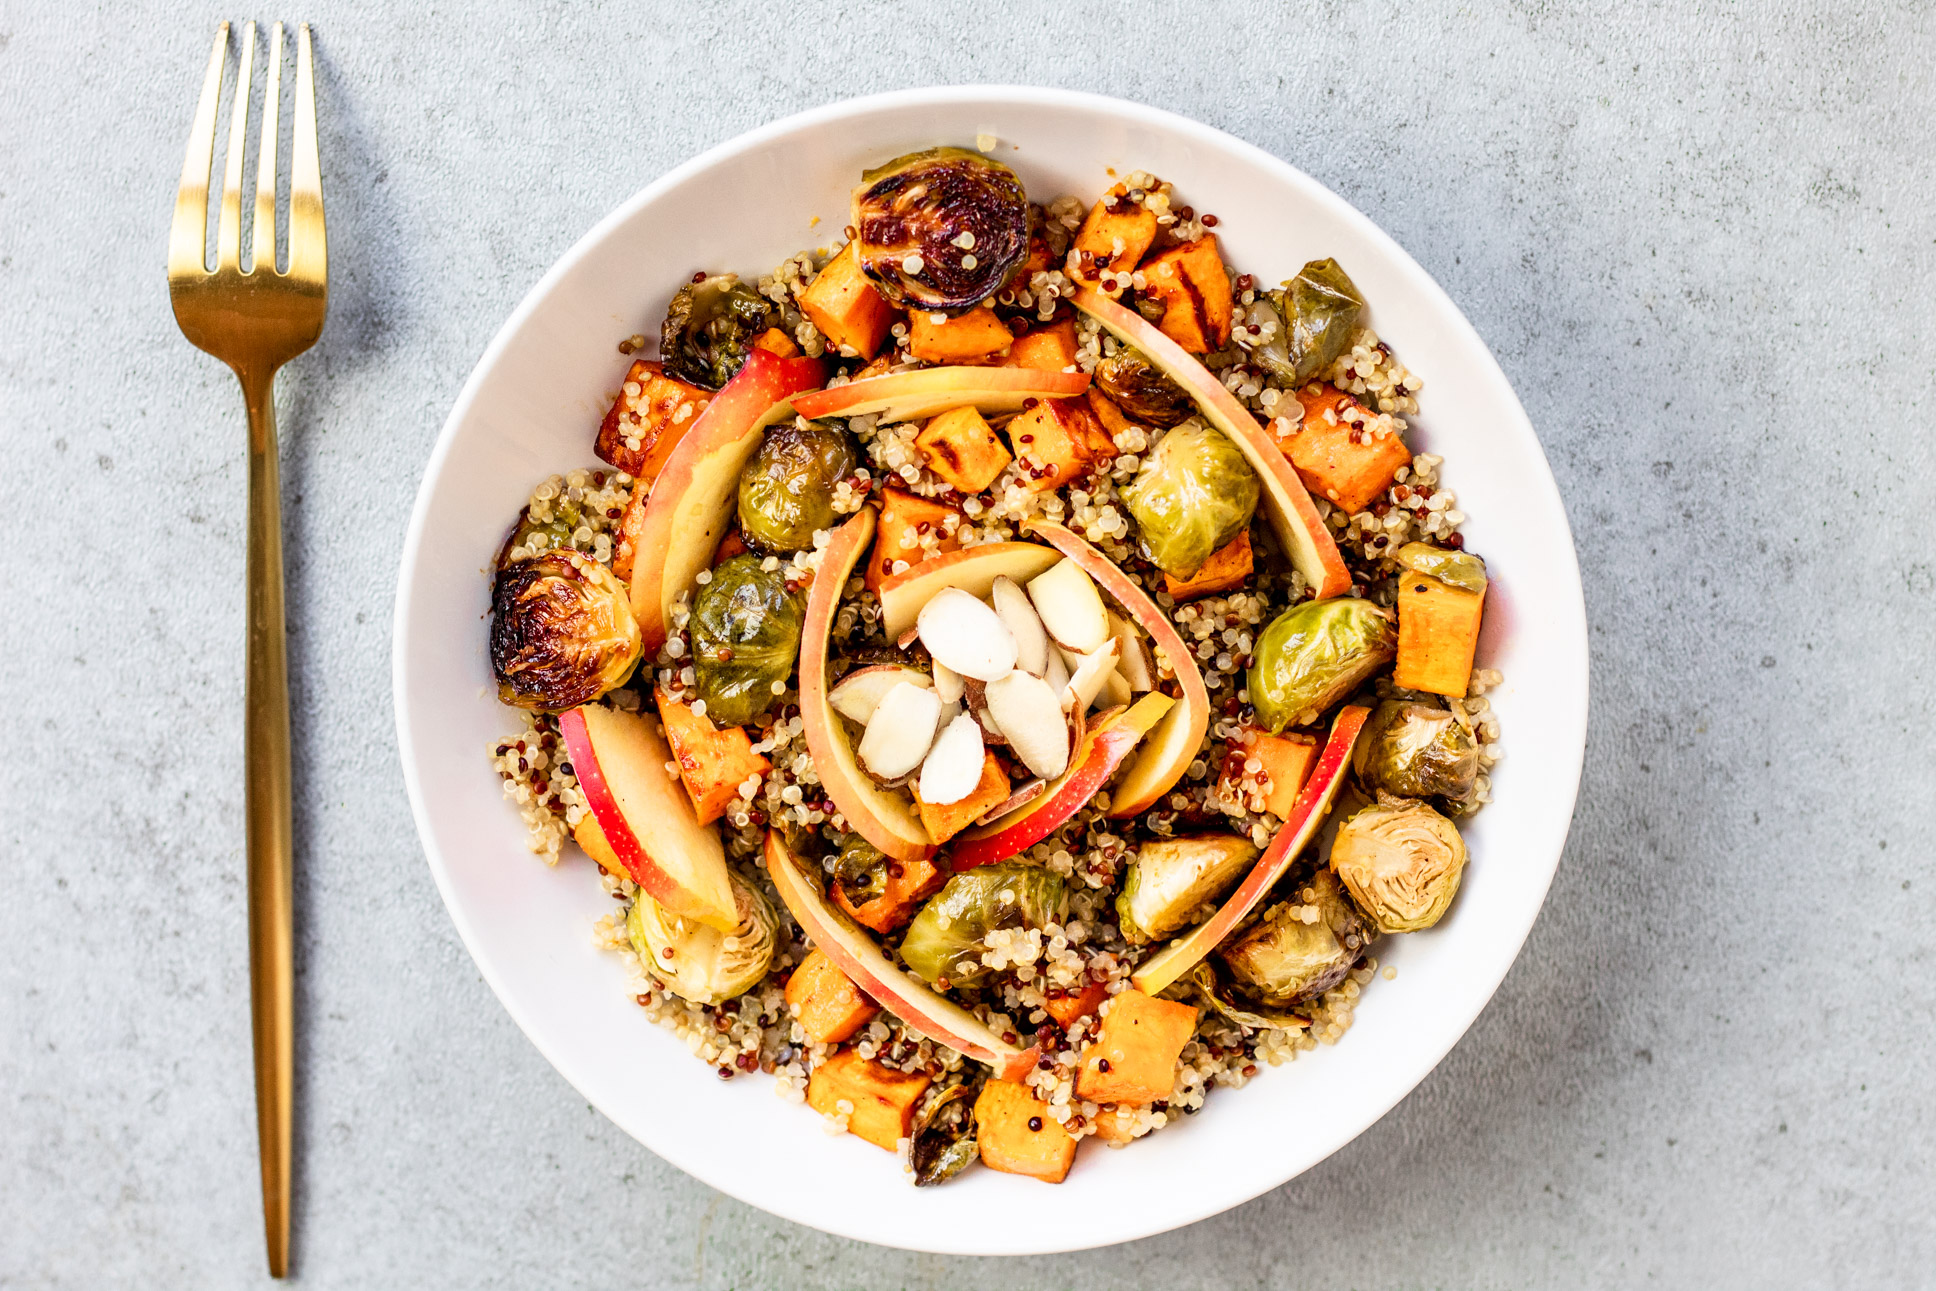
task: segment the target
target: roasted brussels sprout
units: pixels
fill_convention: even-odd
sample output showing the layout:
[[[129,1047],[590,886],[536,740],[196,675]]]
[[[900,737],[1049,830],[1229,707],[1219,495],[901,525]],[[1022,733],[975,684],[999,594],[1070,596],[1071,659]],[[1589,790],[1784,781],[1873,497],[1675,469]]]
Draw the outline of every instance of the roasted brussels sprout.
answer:
[[[502,703],[541,712],[560,712],[592,701],[626,681],[642,652],[642,636],[631,611],[627,589],[606,567],[581,552],[556,550],[500,565],[493,585],[490,653]]]
[[[1299,889],[1297,897],[1269,908],[1255,923],[1218,949],[1218,955],[1236,987],[1264,1004],[1287,1008],[1311,1000],[1341,983],[1377,934],[1348,898],[1337,877],[1328,870],[1319,870]],[[1317,918],[1308,916],[1314,906]]]
[[[1470,733],[1450,711],[1423,703],[1389,700],[1378,705],[1364,728],[1353,752],[1354,768],[1361,782],[1373,790],[1404,797],[1439,796],[1456,800],[1466,798],[1474,787],[1478,769],[1478,749]]]
[[[759,984],[768,971],[776,943],[778,918],[765,896],[734,872],[731,881],[739,923],[732,933],[723,933],[700,922],[672,914],[640,890],[626,919],[627,932],[633,948],[651,972],[679,997],[699,1004],[718,1004],[742,994]]]
[[[903,156],[866,172],[852,195],[852,220],[860,265],[886,299],[910,308],[958,316],[1002,290],[1028,255],[1029,205],[1022,183],[1010,168],[980,153],[953,147],[941,147]]]
[[[979,1152],[973,1108],[979,1085],[966,1083],[953,1086],[933,1096],[915,1121],[910,1148],[910,1161],[916,1186],[929,1186],[944,1182],[978,1159]]]
[[[1196,921],[1193,916],[1231,887],[1259,855],[1259,849],[1247,840],[1231,835],[1209,835],[1155,840],[1140,845],[1115,903],[1124,937],[1133,944],[1145,944]]]
[[[772,304],[734,274],[720,274],[681,287],[672,300],[661,330],[662,363],[667,374],[692,384],[716,390],[730,380],[744,364],[757,338],[776,318]]]
[[[1215,551],[1247,529],[1260,497],[1260,481],[1240,450],[1220,432],[1193,418],[1170,430],[1144,460],[1133,483],[1123,493],[1123,501],[1134,519],[1146,554],[1165,573],[1182,580],[1192,576]]]
[[[1277,617],[1259,637],[1248,676],[1248,692],[1260,726],[1274,734],[1293,724],[1309,724],[1395,656],[1397,633],[1392,614],[1369,601],[1349,596],[1298,604]]]
[[[1196,406],[1191,396],[1137,350],[1125,348],[1099,362],[1093,375],[1094,384],[1133,420],[1165,429],[1179,425],[1197,412]]]
[[[737,512],[742,535],[749,547],[782,554],[811,547],[815,531],[834,528],[837,517],[832,496],[836,485],[855,471],[858,459],[853,442],[844,429],[826,422],[802,423],[798,421],[769,430],[762,444],[742,470],[738,486]]]
[[[1066,902],[1065,883],[1059,874],[1038,866],[1007,862],[973,868],[954,875],[937,895],[929,900],[909,925],[899,951],[908,968],[930,983],[946,978],[952,985],[971,985],[988,976],[979,959],[983,936],[996,929],[1039,928],[1063,918]]]
[[[1488,579],[1484,560],[1471,553],[1451,550],[1420,542],[1413,542],[1400,547],[1394,554],[1393,559],[1407,571],[1433,577],[1442,582],[1465,591],[1482,594],[1487,590]]]
[[[885,894],[888,876],[886,856],[865,839],[855,833],[841,836],[836,854],[832,880],[845,894],[852,905],[858,907]]]
[[[1329,862],[1357,904],[1381,931],[1391,933],[1411,932],[1431,927],[1440,919],[1456,895],[1467,857],[1466,845],[1454,824],[1427,803],[1381,795],[1379,802],[1352,815],[1337,829]]]
[[[1308,1025],[1309,1018],[1289,1008],[1268,1006],[1237,993],[1219,972],[1213,960],[1204,960],[1166,991],[1167,995],[1198,1006],[1229,1021],[1254,1030],[1299,1028]]]
[[[761,558],[745,553],[712,570],[710,581],[699,589],[688,623],[698,697],[706,703],[706,714],[717,726],[749,724],[770,706],[792,673],[799,648],[805,613],[805,594],[788,588],[783,572],[763,569]]]
[[[1363,319],[1364,297],[1334,259],[1308,262],[1296,277],[1286,282],[1281,290],[1269,296],[1284,324],[1283,346],[1270,345],[1257,352],[1257,357],[1274,373],[1295,386],[1319,379],[1348,348]]]

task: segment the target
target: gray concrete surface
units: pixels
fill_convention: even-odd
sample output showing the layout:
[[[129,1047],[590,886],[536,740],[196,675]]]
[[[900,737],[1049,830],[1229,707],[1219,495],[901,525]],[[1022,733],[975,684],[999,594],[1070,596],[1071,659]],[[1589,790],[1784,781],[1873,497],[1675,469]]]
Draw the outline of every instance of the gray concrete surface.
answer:
[[[610,5],[361,6],[319,0],[303,12],[320,36],[334,277],[330,330],[283,392],[302,873],[298,1275],[310,1286],[993,1287],[1915,1286],[1936,1281],[1936,969],[1929,811],[1936,561],[1927,547],[1936,387],[1936,18],[1928,5],[1113,5]],[[1195,115],[1296,162],[1369,213],[1439,277],[1495,349],[1542,433],[1578,536],[1595,644],[1593,732],[1572,840],[1543,918],[1492,1007],[1419,1092],[1334,1159],[1253,1204],[1169,1237],[1063,1258],[961,1262],[869,1249],[786,1224],[718,1196],[655,1159],[580,1102],[508,1021],[463,952],[422,864],[397,773],[387,677],[392,577],[416,480],[447,406],[501,318],[558,253],[621,198],[694,151],[785,113],[870,88],[1006,79],[1110,91]],[[0,702],[10,739],[0,849],[0,1285],[228,1287],[260,1283],[238,813],[243,495],[241,409],[228,377],[175,333],[161,277],[163,234],[213,13],[151,2],[101,10],[0,0],[0,441],[14,555],[0,564]]]

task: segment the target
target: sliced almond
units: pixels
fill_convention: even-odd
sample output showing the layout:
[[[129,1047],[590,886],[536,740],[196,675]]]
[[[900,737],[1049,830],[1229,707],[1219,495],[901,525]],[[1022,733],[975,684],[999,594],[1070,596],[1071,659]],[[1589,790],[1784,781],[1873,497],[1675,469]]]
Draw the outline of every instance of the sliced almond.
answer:
[[[1094,702],[1096,707],[1107,708],[1127,706],[1134,700],[1134,694],[1128,681],[1124,676],[1120,664],[1104,676],[1102,685]]]
[[[828,700],[838,713],[864,726],[869,722],[883,696],[896,685],[903,682],[927,688],[932,684],[926,675],[911,667],[895,664],[880,664],[859,668],[847,674],[828,693]]]
[[[901,681],[883,695],[865,729],[856,754],[869,773],[882,780],[889,781],[908,775],[919,766],[933,744],[941,711],[941,701],[932,689]]]
[[[1007,745],[1006,740],[987,713],[986,694],[986,684],[978,680],[965,680],[963,701],[967,711],[982,728],[986,745]]]
[[[967,798],[979,785],[984,762],[984,748],[981,728],[973,718],[964,713],[958,716],[941,731],[923,762],[918,784],[919,797],[924,802],[937,805],[953,804]]]
[[[964,681],[963,677],[937,659],[933,661],[934,670],[933,681],[937,693],[945,704],[953,703],[961,699],[964,692]]]
[[[1107,612],[1096,584],[1075,561],[1065,559],[1030,581],[1027,590],[1045,628],[1062,645],[1081,654],[1089,654],[1100,648],[1109,635]]]
[[[1006,675],[988,683],[985,692],[986,712],[1016,755],[1034,775],[1053,780],[1066,770],[1070,755],[1069,731],[1060,696],[1042,679],[1015,668]]]
[[[1073,665],[1069,682],[1062,692],[1063,706],[1078,712],[1085,712],[1092,707],[1103,688],[1106,677],[1115,672],[1117,644],[1112,637],[1104,643],[1103,647],[1091,653],[1066,660]]]
[[[1001,575],[994,580],[991,591],[994,610],[1015,636],[1018,647],[1017,666],[1039,677],[1044,676],[1048,665],[1050,645],[1047,633],[1027,594],[1010,578]]]
[[[1067,663],[1065,653],[1061,647],[1052,645],[1049,651],[1049,665],[1043,677],[1059,695],[1063,692],[1070,680],[1070,669]]]
[[[1119,669],[1131,692],[1139,694],[1155,689],[1156,684],[1155,669],[1148,647],[1138,629],[1130,623],[1112,612],[1109,616],[1111,632],[1117,641],[1119,653]]]
[[[896,642],[898,649],[907,650],[919,637],[918,627],[910,627],[901,633]]]
[[[1040,778],[1035,778],[1020,785],[1001,803],[992,808],[973,822],[977,826],[986,825],[1032,802],[1041,795],[1048,782]]]
[[[916,624],[919,637],[934,659],[964,677],[992,681],[1015,669],[1018,646],[1014,635],[991,607],[970,593],[958,588],[943,588],[921,610]]]

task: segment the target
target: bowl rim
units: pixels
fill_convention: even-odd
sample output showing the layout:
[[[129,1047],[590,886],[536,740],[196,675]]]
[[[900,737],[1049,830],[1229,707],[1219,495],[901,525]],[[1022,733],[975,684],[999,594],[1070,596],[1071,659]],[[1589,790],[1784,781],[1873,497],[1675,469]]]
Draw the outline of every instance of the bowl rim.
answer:
[[[712,1188],[805,1227],[877,1245],[941,1253],[1005,1255],[1049,1254],[1097,1248],[1173,1231],[1249,1202],[1317,1165],[1377,1123],[1435,1069],[1489,1005],[1537,921],[1569,835],[1583,768],[1589,704],[1589,641],[1576,544],[1552,470],[1531,423],[1492,351],[1448,293],[1375,221],[1300,168],[1235,135],[1166,109],[1086,91],[1000,83],[905,89],[841,99],[791,114],[708,147],[644,186],[585,231],[533,284],[495,332],[460,389],[425,463],[401,551],[392,625],[392,696],[399,758],[416,832],[442,901],[478,971],[528,1040],[578,1093],[629,1136],[640,1139],[625,1119],[580,1085],[499,976],[499,967],[479,952],[479,936],[455,895],[448,862],[435,842],[408,715],[407,661],[413,646],[408,620],[432,494],[486,378],[534,312],[583,257],[641,210],[693,177],[784,135],[886,110],[954,105],[1075,109],[1110,114],[1237,154],[1246,163],[1276,176],[1360,231],[1419,292],[1432,299],[1459,338],[1485,357],[1485,375],[1509,412],[1494,429],[1539,463],[1537,506],[1565,538],[1564,569],[1572,594],[1564,606],[1543,605],[1542,614],[1573,642],[1574,701],[1553,719],[1564,734],[1567,827],[1552,850],[1521,878],[1528,892],[1536,878],[1539,899],[1516,934],[1497,943],[1498,949],[1473,982],[1485,986],[1468,1016],[1447,1031],[1415,1073],[1358,1124],[1324,1130],[1308,1162],[1260,1184],[1217,1193],[1212,1201],[1180,1202],[1162,1221],[1121,1232],[1104,1225],[1075,1241],[1010,1242],[995,1250],[884,1240],[879,1234],[828,1223],[799,1207],[743,1197],[732,1174],[688,1153],[670,1154],[642,1140],[640,1145]]]

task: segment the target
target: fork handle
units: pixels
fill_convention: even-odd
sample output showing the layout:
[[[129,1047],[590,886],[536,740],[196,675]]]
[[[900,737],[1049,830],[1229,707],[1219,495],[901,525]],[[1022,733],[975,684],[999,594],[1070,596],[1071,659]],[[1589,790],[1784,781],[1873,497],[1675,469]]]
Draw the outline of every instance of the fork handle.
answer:
[[[249,444],[245,754],[248,909],[255,1083],[265,1234],[270,1274],[277,1279],[286,1275],[289,1237],[293,1084],[292,777],[279,471],[273,390],[275,369],[238,372],[247,405]]]

